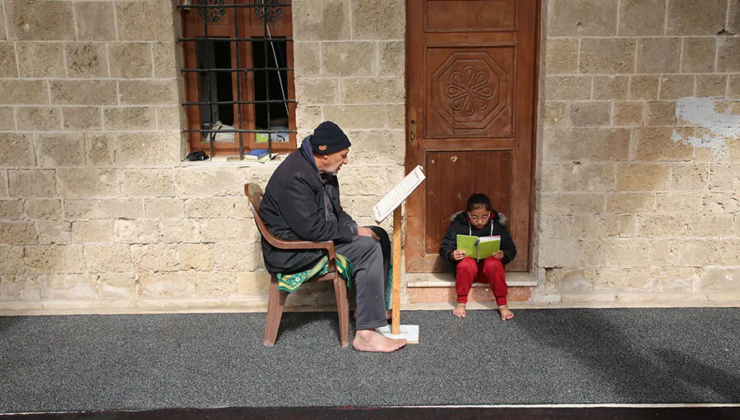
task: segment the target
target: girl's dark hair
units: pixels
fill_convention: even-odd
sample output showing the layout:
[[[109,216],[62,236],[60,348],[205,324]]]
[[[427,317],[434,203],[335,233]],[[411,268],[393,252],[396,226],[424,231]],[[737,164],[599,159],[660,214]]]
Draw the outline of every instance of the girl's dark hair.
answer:
[[[469,198],[467,202],[467,211],[471,211],[480,208],[484,208],[489,211],[492,209],[491,202],[489,198],[485,194],[479,193],[473,193]]]

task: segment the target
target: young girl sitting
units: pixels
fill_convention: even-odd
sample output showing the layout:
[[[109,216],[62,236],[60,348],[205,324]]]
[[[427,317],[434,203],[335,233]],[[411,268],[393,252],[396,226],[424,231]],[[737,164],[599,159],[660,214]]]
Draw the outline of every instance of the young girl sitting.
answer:
[[[514,314],[508,309],[506,296],[508,291],[505,279],[504,265],[514,259],[517,253],[515,244],[505,226],[505,217],[492,209],[491,201],[485,194],[475,193],[467,200],[467,211],[454,214],[451,219],[451,223],[445,235],[439,250],[440,255],[453,266],[455,272],[457,299],[457,304],[452,313],[459,317],[465,317],[467,298],[473,282],[489,283],[499,309],[502,321],[513,318]],[[464,251],[457,248],[457,234],[482,237],[499,235],[501,239],[499,251],[492,256],[480,261],[470,256],[466,256]]]

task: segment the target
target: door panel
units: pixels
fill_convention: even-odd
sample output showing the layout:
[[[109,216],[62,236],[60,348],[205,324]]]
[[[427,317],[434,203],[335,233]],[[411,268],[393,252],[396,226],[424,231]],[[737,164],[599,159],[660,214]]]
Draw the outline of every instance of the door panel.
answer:
[[[483,192],[491,198],[493,206],[509,218],[507,226],[518,248],[519,256],[506,267],[510,271],[528,271],[531,260],[531,230],[535,92],[539,14],[539,0],[407,0],[407,125],[408,131],[406,165],[408,171],[417,165],[424,165],[427,181],[408,199],[407,214],[406,270],[410,272],[444,271],[446,265],[438,256],[438,248],[452,214],[464,208],[468,197],[475,192]]]

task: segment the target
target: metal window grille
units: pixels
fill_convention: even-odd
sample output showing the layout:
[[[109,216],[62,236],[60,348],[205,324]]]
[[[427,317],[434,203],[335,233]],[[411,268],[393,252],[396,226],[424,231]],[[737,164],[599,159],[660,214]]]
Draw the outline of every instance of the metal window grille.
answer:
[[[235,55],[236,66],[225,67],[216,65],[215,59],[197,58],[199,68],[186,68],[181,70],[187,79],[187,73],[196,73],[200,82],[197,88],[198,100],[181,103],[185,107],[196,107],[200,123],[198,128],[193,128],[192,122],[188,120],[188,127],[185,132],[201,136],[200,144],[209,143],[211,158],[214,154],[214,144],[217,134],[233,133],[235,144],[238,140],[239,157],[244,160],[245,150],[245,136],[266,136],[267,155],[272,158],[275,138],[284,139],[286,135],[291,137],[289,144],[295,136],[294,119],[291,111],[296,101],[289,96],[288,80],[292,81],[293,68],[289,67],[287,59],[280,62],[278,55],[282,43],[286,58],[289,50],[287,45],[293,41],[290,36],[276,37],[275,23],[281,18],[285,19],[291,6],[290,0],[182,0],[178,7],[181,13],[197,13],[197,18],[192,18],[191,22],[197,21],[202,24],[201,36],[182,37],[177,40],[184,46],[189,42],[196,46],[189,51],[203,51],[215,48],[216,43],[227,42]],[[219,83],[219,75],[230,74],[236,83],[235,95],[223,100],[213,91]],[[244,16],[255,17],[262,22],[262,38],[253,35],[244,37],[239,25],[249,25],[251,21],[241,22]],[[256,115],[247,125],[243,120],[244,106],[249,106],[256,114],[258,108],[266,110],[266,127],[256,127]],[[218,106],[230,105],[234,111],[232,127],[223,130],[223,124],[218,124],[214,115],[219,115]],[[229,37],[209,35],[209,27],[213,28],[226,18],[228,11],[234,31]],[[278,129],[272,125],[271,108],[275,104],[284,106],[287,119],[287,127],[282,126]],[[244,66],[243,63],[254,62],[250,57],[242,57],[244,43],[250,44],[248,50],[255,54],[259,46],[263,51],[262,66]],[[248,85],[250,79],[254,84],[259,78],[263,83],[260,87],[264,92],[262,100],[256,98],[257,85]],[[270,91],[271,78],[279,78],[280,93]],[[250,13],[239,13],[244,9],[248,9]],[[244,85],[249,95],[244,97]],[[196,115],[189,111],[188,115]]]

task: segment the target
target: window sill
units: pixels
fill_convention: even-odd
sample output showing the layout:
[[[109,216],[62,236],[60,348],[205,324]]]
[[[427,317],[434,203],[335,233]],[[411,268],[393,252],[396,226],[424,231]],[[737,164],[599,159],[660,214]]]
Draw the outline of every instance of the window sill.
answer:
[[[181,166],[217,166],[240,167],[249,167],[265,165],[272,167],[277,167],[287,156],[287,154],[280,154],[271,160],[263,162],[252,160],[240,160],[238,156],[216,156],[211,159],[208,159],[200,161],[191,161],[185,160],[181,162]]]

